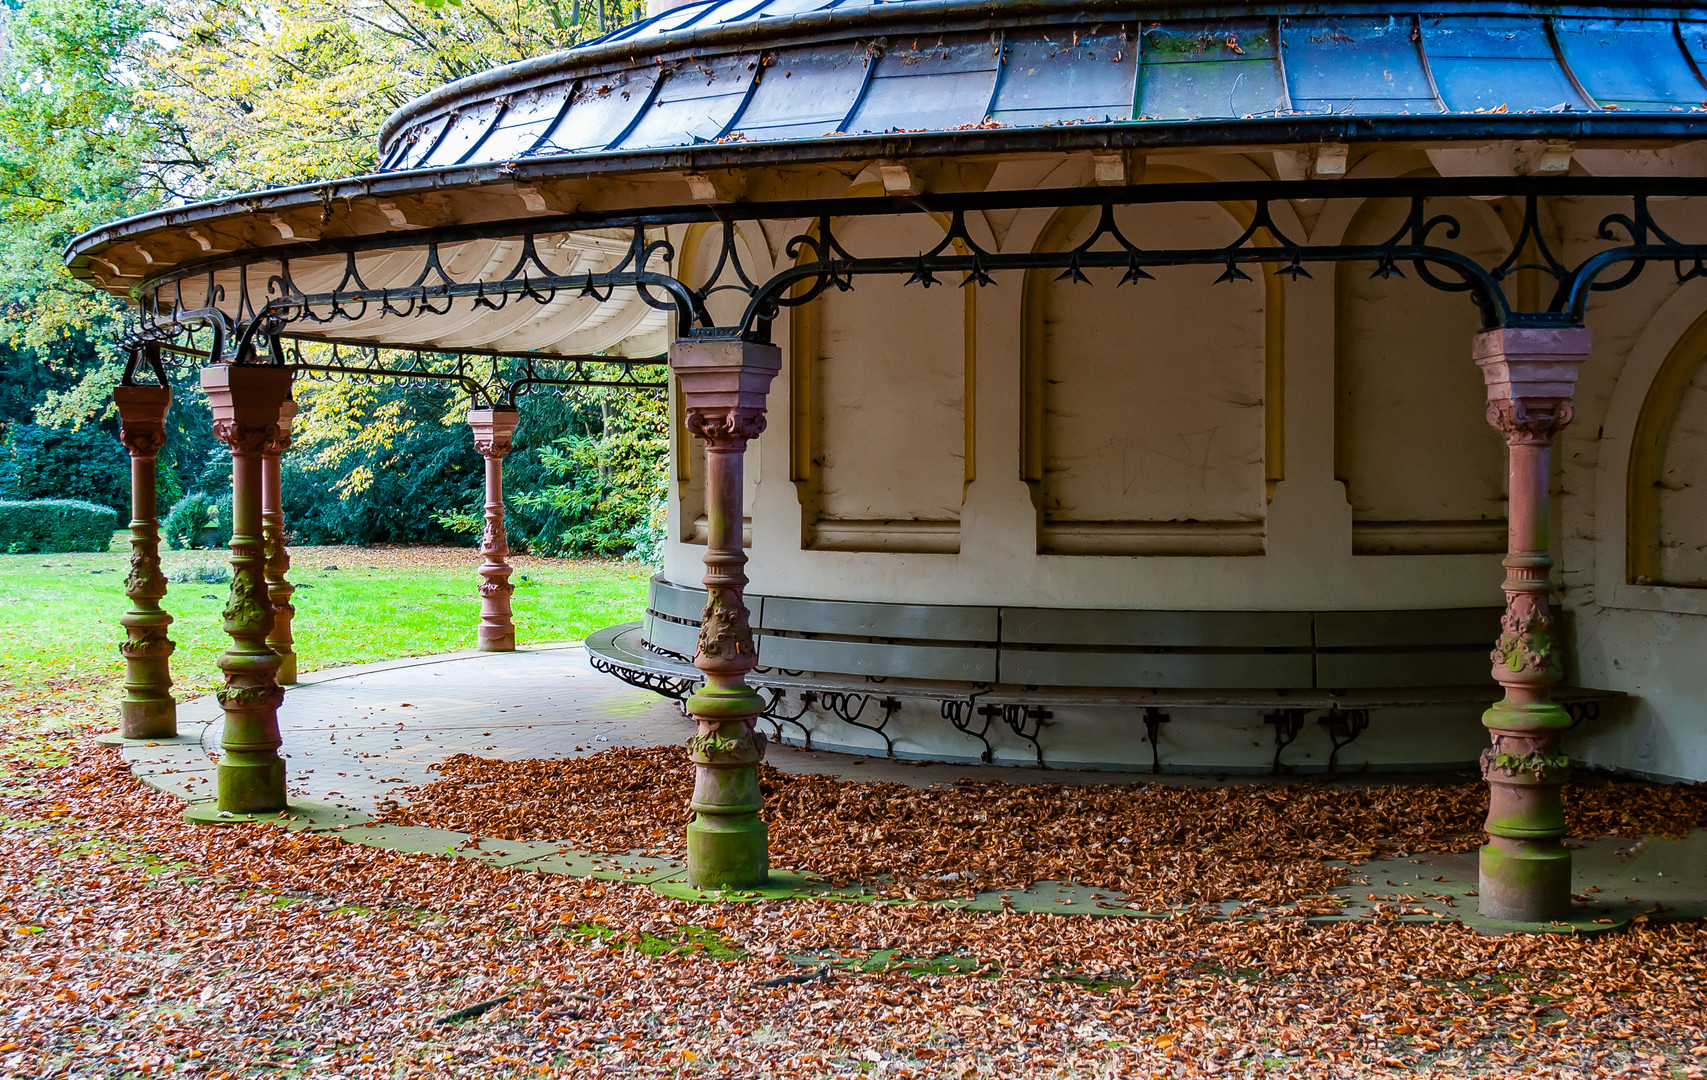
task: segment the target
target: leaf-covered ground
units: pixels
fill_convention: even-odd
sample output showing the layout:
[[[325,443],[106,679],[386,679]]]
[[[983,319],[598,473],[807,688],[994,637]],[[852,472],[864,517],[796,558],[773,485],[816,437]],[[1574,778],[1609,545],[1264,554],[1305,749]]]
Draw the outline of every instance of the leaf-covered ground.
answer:
[[[1315,928],[1296,916],[1230,922],[972,913],[928,905],[791,901],[709,904],[663,898],[639,886],[519,873],[440,856],[396,854],[264,826],[200,829],[181,823],[179,803],[141,787],[91,733],[111,725],[112,665],[79,646],[14,634],[5,641],[0,698],[0,1077],[565,1077],[1001,1077],[1704,1076],[1707,1047],[1707,926],[1645,923],[1607,937],[1486,937],[1454,925],[1410,926],[1383,917]],[[912,844],[922,814],[876,825],[877,790],[832,796],[818,781],[802,781],[786,816],[814,807],[886,832],[869,844]],[[681,798],[668,775],[643,783],[594,819],[616,830],[652,814],[680,814]],[[1182,853],[1209,828],[1180,803],[1173,840]],[[972,817],[1013,792],[950,791]],[[1352,845],[1378,833],[1379,804],[1352,820]],[[1599,831],[1615,831],[1636,804],[1608,799]],[[1060,794],[1043,788],[1026,812],[1043,813]],[[1475,823],[1475,807],[1442,820]],[[825,969],[800,965],[805,956],[834,961]]]
[[[1068,880],[1125,893],[1141,904],[1162,907],[1236,899],[1269,906],[1315,900],[1346,877],[1323,860],[1355,862],[1412,851],[1464,851],[1482,844],[1488,794],[1481,782],[1184,786],[1155,783],[1085,786],[963,781],[925,788],[786,773],[760,766],[773,863],[842,883],[863,883],[914,897],[964,895],[977,889],[1023,888],[1038,880]],[[510,839],[563,841],[583,850],[671,855],[682,851],[691,772],[679,747],[616,748],[567,760],[497,760],[458,753],[437,767],[445,778],[412,791],[391,820]],[[1574,836],[1678,835],[1707,825],[1707,787],[1583,776],[1566,790],[1567,822]]]
[[[9,944],[0,958],[0,1073],[9,1076],[890,1076],[894,1077],[1700,1075],[1707,1058],[1707,927],[1644,923],[1621,935],[1488,938],[1457,926],[1415,926],[1374,919],[1318,928],[1293,917],[1229,923],[957,912],[934,906],[793,901],[711,905],[661,898],[638,886],[517,873],[435,856],[404,856],[268,827],[198,829],[180,823],[177,803],[135,785],[113,752],[94,749],[74,730],[10,742],[0,912]],[[778,982],[806,971],[786,958],[806,952],[839,960],[824,977]],[[501,997],[502,1003],[458,1023],[440,1018]]]

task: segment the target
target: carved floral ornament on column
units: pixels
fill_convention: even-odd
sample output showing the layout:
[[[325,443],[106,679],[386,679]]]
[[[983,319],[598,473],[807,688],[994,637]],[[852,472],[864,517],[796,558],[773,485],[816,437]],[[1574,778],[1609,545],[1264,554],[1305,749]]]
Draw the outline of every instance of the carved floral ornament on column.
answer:
[[[1505,399],[1490,402],[1487,407],[1487,421],[1505,436],[1508,445],[1545,445],[1574,419],[1574,404],[1568,400]]]
[[[262,425],[244,424],[231,420],[218,420],[213,426],[213,433],[216,439],[228,446],[235,453],[261,454],[266,453],[281,453],[288,445],[289,437],[276,422]]]
[[[693,407],[688,410],[685,424],[689,432],[705,440],[708,445],[721,447],[746,442],[759,437],[766,428],[766,416],[764,410],[744,407],[722,408],[709,408]]]

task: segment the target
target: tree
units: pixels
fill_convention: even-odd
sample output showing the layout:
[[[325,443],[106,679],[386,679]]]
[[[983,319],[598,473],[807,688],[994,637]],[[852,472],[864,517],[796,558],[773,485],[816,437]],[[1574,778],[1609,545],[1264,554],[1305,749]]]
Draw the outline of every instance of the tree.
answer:
[[[564,48],[598,33],[601,11],[616,25],[640,12],[638,0],[419,0],[313,0],[262,8],[226,0],[0,0],[0,345],[0,367],[28,372],[0,392],[0,460],[11,460],[10,482],[17,491],[96,459],[105,463],[88,482],[118,502],[120,460],[101,448],[115,430],[109,394],[121,375],[122,302],[71,280],[60,261],[63,248],[74,235],[107,221],[175,202],[366,172],[375,165],[378,129],[389,111],[436,85],[492,66]],[[446,521],[479,508],[479,470],[455,394],[395,387],[299,384],[298,448],[287,459],[290,514],[300,539],[340,542],[449,539]],[[629,417],[629,396],[589,403],[535,396],[525,406],[533,440],[511,458],[519,474],[548,486],[552,494],[517,508],[521,538],[561,551],[612,552],[625,549],[610,530],[631,530],[640,517],[620,507],[661,446],[645,408]],[[177,400],[173,430],[161,456],[162,499],[221,487],[223,461],[209,431],[192,367],[168,370]]]
[[[47,421],[80,420],[102,412],[107,391],[117,380],[119,359],[112,346],[123,305],[70,279],[61,262],[63,247],[74,236],[98,223],[150,209],[159,203],[153,120],[136,102],[135,74],[151,61],[154,49],[145,36],[155,11],[149,4],[119,4],[104,0],[31,0],[6,6],[0,28],[0,216],[0,337],[59,375],[62,389],[43,393]]]

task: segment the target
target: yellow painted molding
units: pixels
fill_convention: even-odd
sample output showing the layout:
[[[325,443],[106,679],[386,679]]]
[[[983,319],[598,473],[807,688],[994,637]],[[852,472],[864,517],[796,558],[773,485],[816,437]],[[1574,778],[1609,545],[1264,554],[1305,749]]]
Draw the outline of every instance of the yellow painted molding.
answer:
[[[1665,358],[1648,389],[1633,432],[1627,483],[1626,571],[1630,584],[1659,584],[1656,553],[1660,537],[1659,486],[1666,466],[1665,452],[1685,389],[1703,364],[1707,362],[1707,314],[1703,315],[1681,336]]]

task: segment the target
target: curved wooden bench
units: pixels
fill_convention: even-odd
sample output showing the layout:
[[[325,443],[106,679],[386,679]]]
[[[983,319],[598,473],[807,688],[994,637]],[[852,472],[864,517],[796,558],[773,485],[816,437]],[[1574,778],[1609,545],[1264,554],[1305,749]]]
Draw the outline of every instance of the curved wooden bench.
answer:
[[[1338,751],[1366,731],[1372,709],[1448,705],[1487,706],[1501,691],[1489,676],[1489,648],[1501,633],[1498,607],[1393,611],[1150,611],[893,604],[748,596],[759,664],[750,681],[770,695],[766,719],[799,728],[808,747],[811,733],[798,720],[815,705],[882,738],[893,756],[893,740],[884,730],[905,697],[931,699],[954,728],[982,742],[984,762],[994,754],[988,736],[998,722],[1033,746],[1039,765],[1045,764],[1040,735],[1059,707],[1118,707],[1139,710],[1152,748],[1152,770],[1159,770],[1159,729],[1177,711],[1198,708],[1246,708],[1261,711],[1275,732],[1274,767],[1314,713],[1334,744],[1328,768],[1336,768]],[[691,663],[705,593],[654,578],[644,623],[602,631],[587,640],[597,666],[636,684],[682,700],[701,679]],[[1579,722],[1597,715],[1603,702],[1624,696],[1617,692],[1563,686],[1555,696]]]

